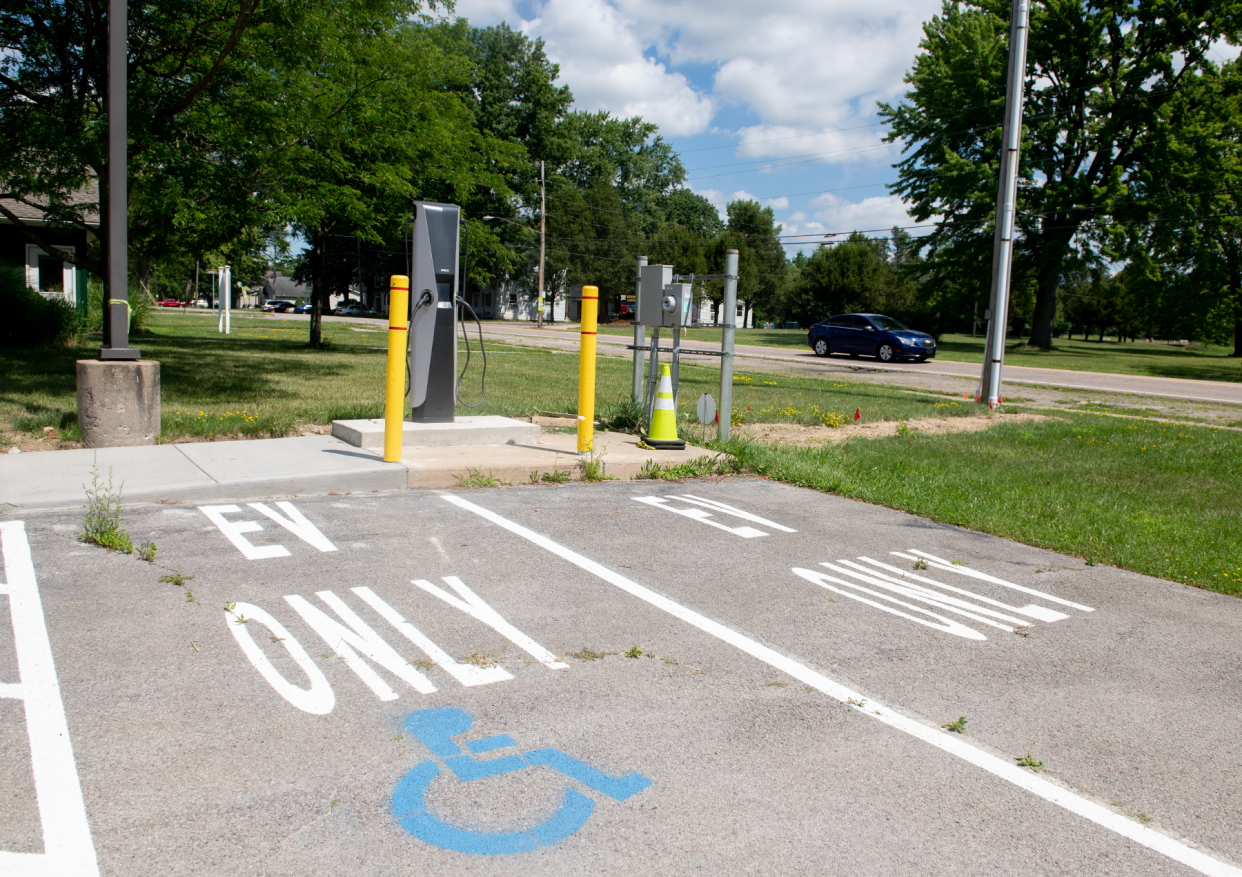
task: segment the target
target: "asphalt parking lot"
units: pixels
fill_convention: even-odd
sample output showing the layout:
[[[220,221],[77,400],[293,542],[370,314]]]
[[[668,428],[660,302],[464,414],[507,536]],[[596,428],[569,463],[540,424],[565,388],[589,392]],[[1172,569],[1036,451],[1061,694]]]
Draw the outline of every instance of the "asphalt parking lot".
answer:
[[[546,486],[491,490],[347,495],[224,505],[152,504],[127,510],[130,537],[158,545],[154,564],[77,543],[81,513],[37,512],[0,517],[4,562],[0,622],[0,874],[13,875],[981,874],[1241,874],[1242,745],[1237,643],[1242,641],[1242,602],[824,494],[758,480]]]

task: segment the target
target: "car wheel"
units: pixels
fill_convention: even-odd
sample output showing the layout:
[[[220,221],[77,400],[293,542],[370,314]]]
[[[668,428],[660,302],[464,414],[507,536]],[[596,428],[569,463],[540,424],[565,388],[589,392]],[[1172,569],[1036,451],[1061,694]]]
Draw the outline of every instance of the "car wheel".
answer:
[[[830,349],[827,340],[823,338],[818,338],[814,343],[813,350],[815,354],[820,357],[827,357],[830,353]]]
[[[895,358],[895,352],[892,345],[888,343],[884,343],[878,346],[876,355],[879,360],[883,362],[892,362]]]

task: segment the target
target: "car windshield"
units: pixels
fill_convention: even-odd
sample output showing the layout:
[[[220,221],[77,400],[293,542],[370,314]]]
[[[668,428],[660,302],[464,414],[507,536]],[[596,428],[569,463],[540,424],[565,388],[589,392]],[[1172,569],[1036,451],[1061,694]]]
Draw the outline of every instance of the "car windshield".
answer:
[[[880,329],[887,331],[908,331],[908,328],[900,322],[890,317],[875,315],[867,318]]]

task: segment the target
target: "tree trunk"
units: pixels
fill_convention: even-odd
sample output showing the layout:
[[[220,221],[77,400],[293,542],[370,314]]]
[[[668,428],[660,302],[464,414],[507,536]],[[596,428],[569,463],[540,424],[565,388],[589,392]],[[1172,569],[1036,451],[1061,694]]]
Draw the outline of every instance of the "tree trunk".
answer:
[[[1234,318],[1234,344],[1233,357],[1242,357],[1242,279],[1239,272],[1236,258],[1231,258],[1229,268],[1229,295],[1233,302]]]
[[[312,291],[311,295],[310,328],[309,343],[312,348],[319,348],[322,344],[322,318],[327,289],[327,280],[325,276],[326,260],[325,256],[327,239],[327,231],[320,227],[314,232],[313,249],[311,257]]]
[[[1057,258],[1054,265],[1047,265],[1041,270],[1038,281],[1035,305],[1031,321],[1032,328],[1028,344],[1048,351],[1052,346],[1057,300],[1057,290],[1059,285],[1061,259]]]

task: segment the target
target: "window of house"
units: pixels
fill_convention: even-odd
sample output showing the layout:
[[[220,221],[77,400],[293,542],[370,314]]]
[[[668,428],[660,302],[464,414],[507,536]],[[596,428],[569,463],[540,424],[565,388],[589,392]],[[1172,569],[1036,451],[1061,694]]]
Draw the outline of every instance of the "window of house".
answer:
[[[517,307],[517,293],[510,293],[508,299],[508,303],[510,307]]]
[[[72,303],[76,301],[75,288],[75,272],[72,264],[50,256],[37,246],[28,245],[26,249],[26,284],[46,295],[62,296]],[[74,252],[74,246],[64,245],[63,249],[69,252]]]
[[[744,305],[738,303],[736,310],[736,315],[740,317],[743,315]]]

